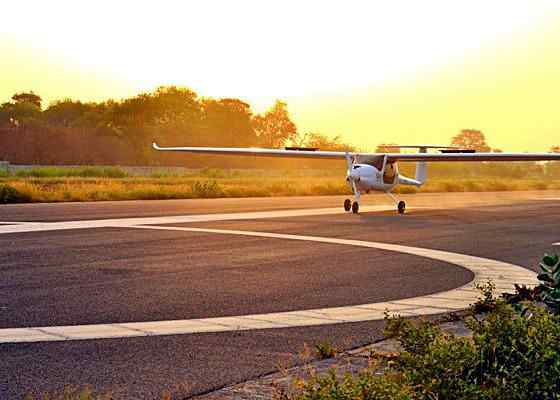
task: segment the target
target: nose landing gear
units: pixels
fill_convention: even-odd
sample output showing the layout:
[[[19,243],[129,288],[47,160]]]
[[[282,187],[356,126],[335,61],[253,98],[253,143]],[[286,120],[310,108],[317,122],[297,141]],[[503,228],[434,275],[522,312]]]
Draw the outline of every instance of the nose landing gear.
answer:
[[[349,199],[345,199],[344,204],[344,208],[346,212],[348,212],[352,211],[352,213],[357,214],[359,211],[359,203],[356,201],[353,202]]]
[[[390,192],[386,192],[386,193],[397,205],[397,210],[399,214],[404,214],[406,209],[406,205],[405,201],[398,201],[396,197],[391,193]]]

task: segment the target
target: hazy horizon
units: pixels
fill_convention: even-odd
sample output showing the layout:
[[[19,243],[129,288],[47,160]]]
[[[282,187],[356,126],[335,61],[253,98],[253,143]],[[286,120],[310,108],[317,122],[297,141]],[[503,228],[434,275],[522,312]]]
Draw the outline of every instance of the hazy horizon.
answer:
[[[557,74],[560,69],[560,4],[551,1],[450,4],[442,1],[406,2],[373,5],[365,2],[282,2],[241,2],[212,1],[194,5],[162,0],[157,7],[125,1],[114,4],[102,1],[86,6],[63,0],[52,4],[33,1],[3,6],[8,17],[0,28],[0,47],[4,56],[0,79],[0,102],[8,101],[14,93],[32,90],[47,102],[68,97],[86,102],[133,96],[161,85],[189,86],[201,96],[241,98],[259,112],[271,106],[277,98],[287,101],[290,113],[301,132],[320,132],[368,149],[381,142],[446,144],[462,128],[482,129],[492,147],[513,151],[544,151],[560,143],[560,116],[555,102],[560,85]]]

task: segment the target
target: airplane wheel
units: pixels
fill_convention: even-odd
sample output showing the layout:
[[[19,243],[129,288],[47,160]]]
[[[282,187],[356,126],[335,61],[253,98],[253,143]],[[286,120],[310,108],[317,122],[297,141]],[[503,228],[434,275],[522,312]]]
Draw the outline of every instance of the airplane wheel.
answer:
[[[346,199],[344,202],[344,207],[345,211],[349,212],[351,210],[352,204],[351,200],[350,199]]]
[[[358,202],[353,202],[352,207],[352,212],[355,214],[357,214],[359,210],[359,206]]]
[[[398,206],[398,213],[400,214],[404,214],[405,212],[406,207],[406,203],[403,201],[399,201]]]

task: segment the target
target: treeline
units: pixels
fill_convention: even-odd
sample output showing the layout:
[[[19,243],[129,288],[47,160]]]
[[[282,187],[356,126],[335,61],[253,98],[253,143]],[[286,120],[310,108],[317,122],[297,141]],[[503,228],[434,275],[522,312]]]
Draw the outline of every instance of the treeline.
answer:
[[[56,101],[45,107],[40,96],[32,92],[18,93],[0,107],[0,159],[17,164],[56,165],[141,165],[225,168],[298,168],[302,167],[319,168],[333,167],[345,169],[345,161],[246,158],[233,156],[201,156],[177,153],[159,153],[152,150],[150,143],[154,140],[163,145],[238,147],[262,147],[279,148],[286,145],[318,148],[324,150],[342,151],[355,149],[341,142],[340,137],[330,138],[319,133],[300,133],[290,117],[286,103],[278,101],[266,112],[259,114],[253,112],[249,104],[234,98],[219,99],[200,97],[191,89],[169,86],[118,101],[93,102],[87,103],[67,99]],[[432,176],[462,176],[466,174],[518,177],[543,174],[545,166],[529,163],[469,163],[444,163],[431,166]],[[452,145],[484,152],[501,152],[488,144],[484,133],[475,129],[464,129],[451,139]],[[398,152],[388,144],[380,144],[376,151]],[[548,172],[558,170],[558,163],[547,166]],[[403,169],[410,170],[412,166],[404,163]],[[556,146],[550,149],[560,153],[560,147]]]
[[[244,147],[279,147],[289,144],[332,150],[339,150],[348,148],[337,138],[332,139],[318,133],[298,134],[297,127],[290,117],[286,103],[278,101],[267,111],[261,114],[254,114],[249,104],[234,98],[217,99],[200,97],[189,88],[161,87],[154,91],[118,101],[110,100],[99,103],[85,103],[68,99],[57,101],[43,108],[41,97],[33,92],[15,94],[10,101],[0,105],[0,159],[21,164],[36,164],[175,165],[193,167],[202,165],[217,167],[245,167],[269,165],[290,166],[286,160],[260,160],[229,157],[214,157],[179,154],[162,154],[152,151],[151,142],[155,140],[164,145]]]

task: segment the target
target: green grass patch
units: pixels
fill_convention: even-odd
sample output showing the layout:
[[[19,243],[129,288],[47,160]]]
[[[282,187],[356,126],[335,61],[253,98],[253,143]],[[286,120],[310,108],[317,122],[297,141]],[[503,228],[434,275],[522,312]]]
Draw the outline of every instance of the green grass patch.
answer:
[[[124,178],[128,176],[128,173],[117,167],[79,167],[75,168],[61,167],[35,167],[37,168],[21,169],[14,174],[18,177],[52,178],[57,177],[93,177],[116,178]]]

